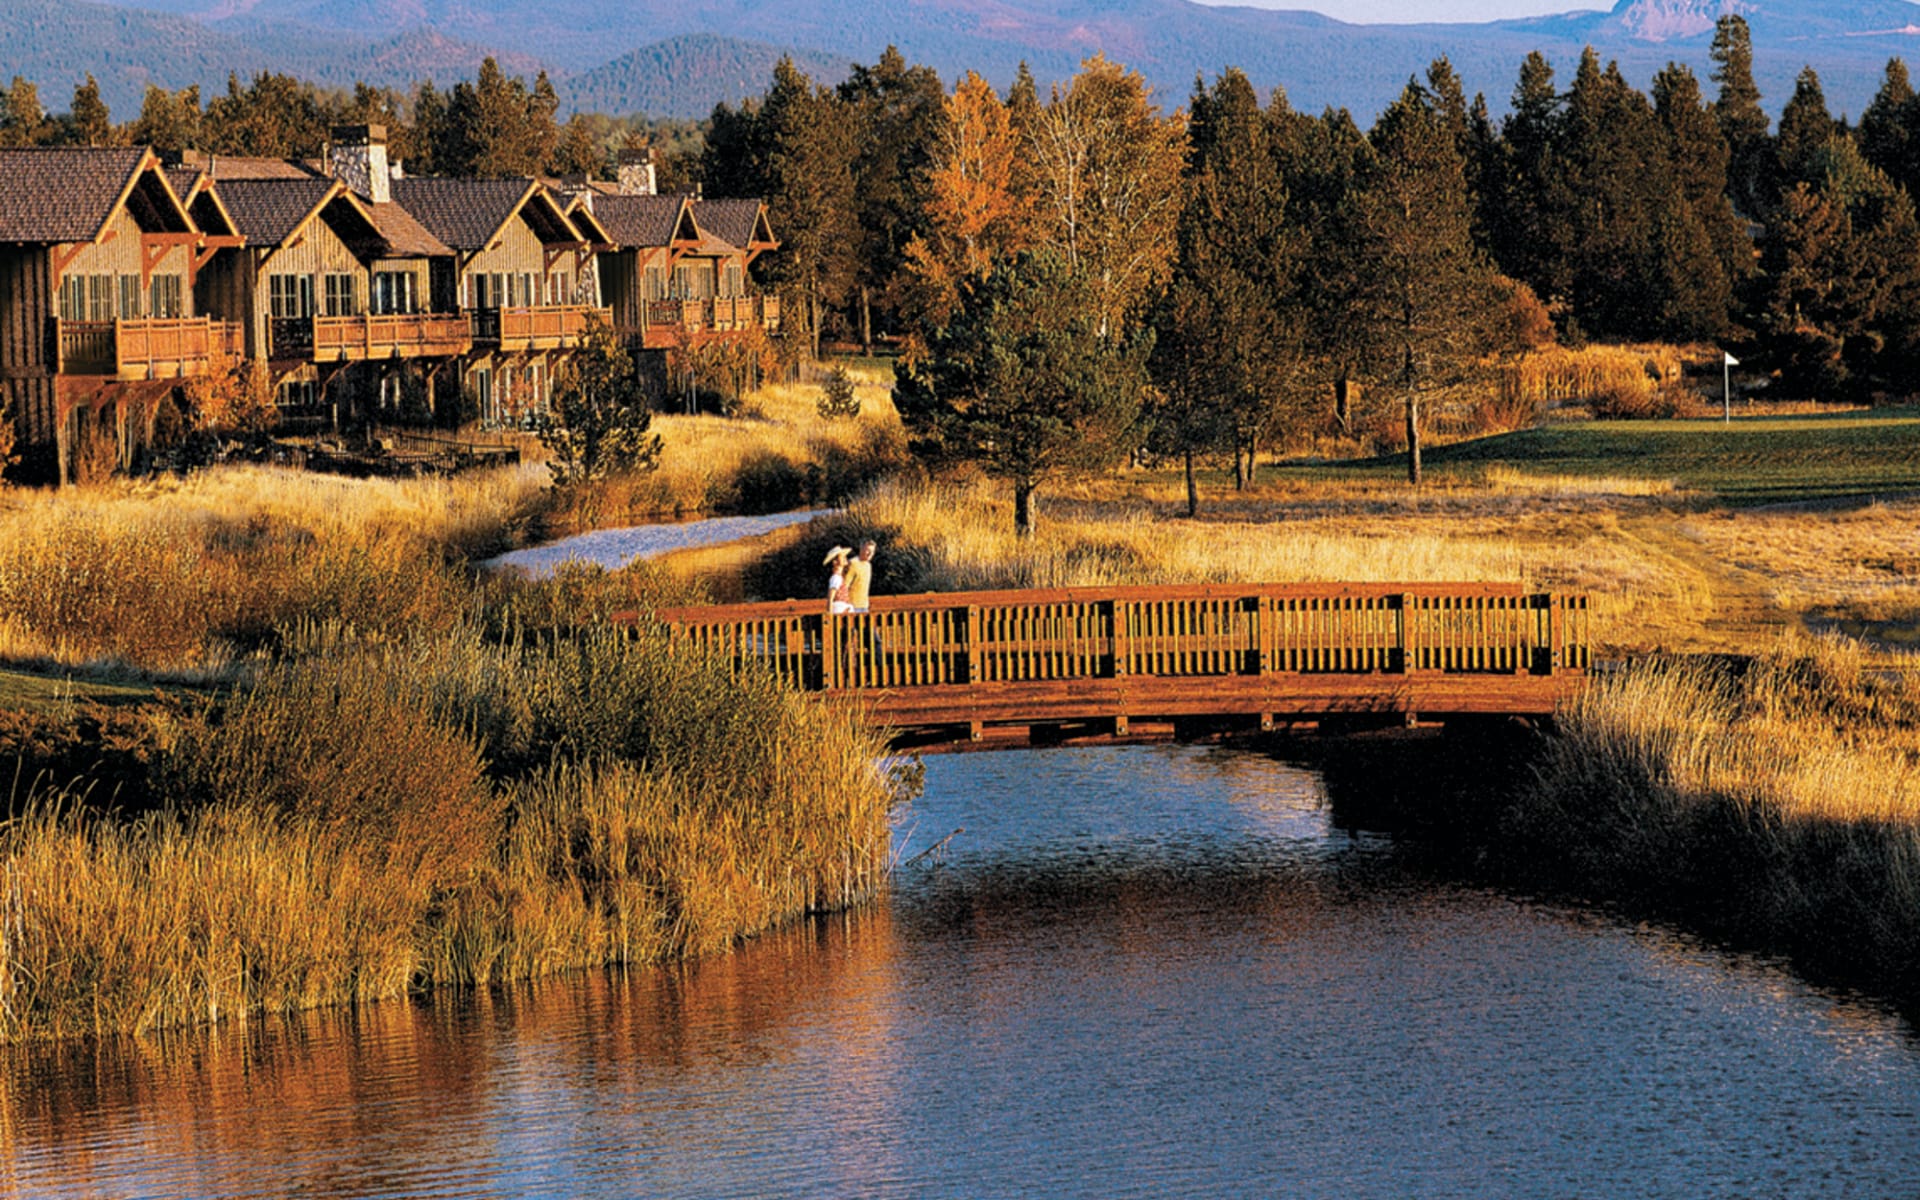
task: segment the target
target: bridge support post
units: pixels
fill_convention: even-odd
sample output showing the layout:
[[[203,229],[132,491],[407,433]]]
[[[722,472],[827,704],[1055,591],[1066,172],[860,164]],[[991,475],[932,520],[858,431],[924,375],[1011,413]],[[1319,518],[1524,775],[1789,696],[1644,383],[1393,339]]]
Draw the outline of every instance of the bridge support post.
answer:
[[[838,686],[837,657],[837,623],[830,614],[822,618],[822,633],[821,642],[822,652],[821,677],[823,690],[831,690]]]
[[[981,624],[979,606],[969,605],[965,609],[966,681],[969,685],[980,683],[980,656]],[[974,733],[974,741],[979,738],[977,724]]]
[[[1549,650],[1546,674],[1551,675],[1556,674],[1564,666],[1565,636],[1564,607],[1553,594],[1549,594],[1544,598],[1548,609],[1549,627]]]
[[[1128,664],[1130,657],[1130,641],[1128,629],[1129,611],[1125,602],[1114,600],[1106,603],[1110,625],[1109,649],[1111,660],[1111,675],[1115,678],[1124,678],[1128,673]]]
[[[1113,721],[1113,732],[1116,737],[1126,737],[1129,732],[1129,719],[1124,713],[1115,717]]]

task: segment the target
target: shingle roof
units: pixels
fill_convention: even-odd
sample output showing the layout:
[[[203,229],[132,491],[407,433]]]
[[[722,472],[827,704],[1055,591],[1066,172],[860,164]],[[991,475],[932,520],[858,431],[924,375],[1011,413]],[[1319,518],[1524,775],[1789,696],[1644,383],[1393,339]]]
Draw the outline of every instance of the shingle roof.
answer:
[[[694,217],[703,230],[720,238],[736,248],[746,249],[754,239],[756,222],[763,205],[758,199],[703,199],[694,201]]]
[[[458,251],[482,250],[535,185],[528,179],[468,179],[409,178],[392,181],[392,199],[410,212],[435,238]]]
[[[385,256],[398,258],[452,256],[455,252],[419,223],[416,218],[397,202],[378,204],[362,201],[362,206],[372,215],[381,237],[389,245]]]
[[[98,235],[148,154],[144,147],[112,148],[63,147],[0,150],[0,241],[18,243],[86,242]]]
[[[314,163],[276,158],[209,155],[204,159],[208,170],[215,179],[223,182],[235,180],[303,179],[326,178],[328,174]]]
[[[300,177],[296,178],[259,178],[221,179],[216,186],[239,232],[251,244],[258,246],[278,245],[291,236],[329,195],[337,185],[330,179]]]
[[[593,202],[592,212],[609,233],[615,244],[623,248],[663,247],[669,245],[685,198],[681,196],[643,195],[597,195]]]

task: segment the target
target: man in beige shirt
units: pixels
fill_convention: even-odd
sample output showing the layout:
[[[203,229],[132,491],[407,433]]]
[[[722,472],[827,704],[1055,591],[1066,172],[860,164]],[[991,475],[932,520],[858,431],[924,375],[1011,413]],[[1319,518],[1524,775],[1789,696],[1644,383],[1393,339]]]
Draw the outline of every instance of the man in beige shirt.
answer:
[[[854,613],[864,613],[868,611],[872,572],[872,561],[876,548],[874,540],[866,540],[861,543],[857,557],[848,565],[846,584],[848,601]]]

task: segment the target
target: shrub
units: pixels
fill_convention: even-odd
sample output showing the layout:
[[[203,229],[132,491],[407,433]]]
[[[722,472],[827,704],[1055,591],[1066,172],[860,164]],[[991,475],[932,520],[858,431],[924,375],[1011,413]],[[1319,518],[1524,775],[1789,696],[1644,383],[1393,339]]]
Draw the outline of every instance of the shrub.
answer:
[[[829,373],[824,382],[822,394],[818,402],[818,413],[824,420],[845,420],[857,418],[861,408],[855,382],[844,366],[836,365]]]

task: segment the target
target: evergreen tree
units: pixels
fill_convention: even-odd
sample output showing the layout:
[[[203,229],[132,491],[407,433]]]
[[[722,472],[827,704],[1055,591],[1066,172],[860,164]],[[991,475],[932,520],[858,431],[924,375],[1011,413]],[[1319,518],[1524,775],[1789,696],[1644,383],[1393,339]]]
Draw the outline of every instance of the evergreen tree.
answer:
[[[1315,372],[1330,387],[1333,417],[1343,432],[1351,432],[1357,393],[1373,352],[1364,324],[1349,319],[1348,307],[1361,288],[1366,267],[1359,196],[1363,180],[1373,171],[1374,149],[1346,110],[1329,110],[1317,119],[1296,116],[1278,99],[1268,112],[1293,222],[1308,235],[1293,294],[1294,320],[1304,332]]]
[[[901,299],[900,280],[908,244],[926,231],[929,165],[943,134],[945,92],[936,72],[928,66],[909,66],[896,48],[890,46],[873,67],[856,65],[838,90],[841,103],[849,108],[858,149],[853,165],[855,206],[858,226],[857,273],[860,337],[869,354],[873,340],[873,301],[877,295],[888,312],[896,312]]]
[[[813,353],[817,358],[826,310],[843,304],[855,279],[857,236],[853,166],[856,152],[854,129],[848,109],[830,91],[818,87],[785,56],[776,65],[773,84],[753,120],[759,126],[749,144],[764,148],[764,178],[761,187],[743,194],[766,196],[772,228],[780,231],[782,250],[768,269],[770,280],[797,293],[802,301]]]
[[[260,73],[243,89],[235,75],[230,74],[226,93],[209,102],[202,120],[202,148],[218,154],[279,158],[311,157],[319,153],[329,134],[329,119],[312,86],[285,74]]]
[[[1904,61],[1897,57],[1889,60],[1882,85],[1862,115],[1857,137],[1863,157],[1912,194],[1920,182],[1920,122],[1920,107]]]
[[[1654,78],[1653,95],[1656,113],[1667,136],[1669,155],[1680,191],[1711,244],[1724,284],[1714,286],[1724,311],[1730,311],[1733,296],[1753,270],[1753,248],[1744,222],[1734,211],[1728,193],[1729,150],[1689,68],[1672,63]],[[1724,315],[1717,325],[1725,327]],[[1701,336],[1718,336],[1704,331]]]
[[[449,173],[445,150],[451,136],[448,100],[428,78],[416,87],[413,98],[410,153],[405,161],[407,170],[416,175],[431,176]]]
[[[47,119],[39,100],[36,84],[16,74],[5,93],[0,95],[0,147],[22,147],[40,144],[47,135]]]
[[[1422,400],[1429,394],[1464,381],[1486,357],[1491,339],[1491,318],[1500,306],[1494,274],[1471,241],[1472,217],[1461,156],[1430,94],[1412,79],[1400,96],[1380,117],[1369,137],[1375,152],[1356,192],[1358,269],[1349,314],[1371,356],[1374,377],[1400,397],[1404,406],[1409,482],[1421,483]]]
[[[198,145],[201,115],[198,85],[174,93],[150,84],[145,92],[141,114],[127,129],[127,139],[131,144],[147,145],[160,152],[178,152]]]
[[[612,476],[651,470],[657,463],[662,444],[660,436],[651,432],[646,387],[621,341],[610,327],[595,321],[589,327],[580,347],[566,357],[555,374],[551,414],[538,431],[540,439],[550,452],[549,469],[557,488],[588,483]]]
[[[1730,150],[1729,176],[1730,194],[1737,210],[1749,217],[1763,216],[1774,192],[1768,118],[1760,106],[1760,93],[1752,75],[1752,53],[1749,27],[1742,16],[1727,12],[1717,19],[1710,55],[1717,67],[1710,78],[1720,86],[1713,113]]]
[[[1839,130],[1839,125],[1829,113],[1819,78],[1815,70],[1810,66],[1803,69],[1797,78],[1795,90],[1782,112],[1778,128],[1773,178],[1780,187],[1787,188],[1809,179],[1808,173],[1828,142]]]
[[[1256,446],[1278,419],[1277,403],[1299,373],[1305,349],[1292,293],[1300,245],[1299,229],[1288,219],[1286,185],[1272,140],[1278,123],[1263,113],[1245,75],[1230,69],[1210,91],[1198,83],[1190,108],[1189,130],[1191,145],[1185,202],[1178,231],[1179,264],[1158,315],[1153,370],[1163,398],[1152,417],[1155,448],[1182,456],[1190,516],[1198,509],[1195,456],[1226,448],[1234,454],[1237,484],[1244,487]]]
[[[1888,382],[1908,360],[1914,346],[1915,312],[1920,303],[1920,228],[1910,196],[1862,157],[1850,138],[1834,137],[1809,161],[1810,182],[1800,182],[1782,196],[1763,243],[1761,292],[1756,321],[1783,388],[1791,394],[1829,399],[1865,397],[1876,383]]]
[[[108,108],[101,98],[98,85],[90,72],[84,82],[75,89],[70,110],[64,121],[60,139],[65,144],[84,146],[105,146],[113,144],[114,132]]]
[[[1035,523],[1034,497],[1041,485],[1113,465],[1134,445],[1142,403],[1149,388],[1146,364],[1153,337],[1145,331],[1117,338],[1102,326],[1100,293],[1085,267],[1074,265],[1057,251],[1045,249],[994,268],[985,279],[965,285],[953,321],[931,337],[927,353],[896,385],[895,400],[915,452],[933,465],[970,464],[1013,487],[1016,532],[1030,535]]]
[[[557,99],[543,71],[531,92],[522,78],[506,76],[492,56],[485,57],[473,81],[455,84],[447,104],[447,135],[437,165],[446,174],[487,178],[515,178],[535,175],[545,168],[558,137],[554,121]]]
[[[588,122],[577,112],[562,128],[549,167],[551,173],[561,176],[583,175],[589,178],[598,178],[607,174],[608,162],[604,148],[592,133]]]
[[[1565,119],[1565,103],[1555,90],[1553,69],[1544,56],[1535,51],[1524,60],[1503,128],[1505,150],[1498,175],[1489,176],[1488,193],[1482,203],[1489,250],[1503,272],[1521,281],[1550,304],[1563,302],[1572,285],[1570,257],[1573,237],[1567,216],[1572,200],[1558,157]]]

